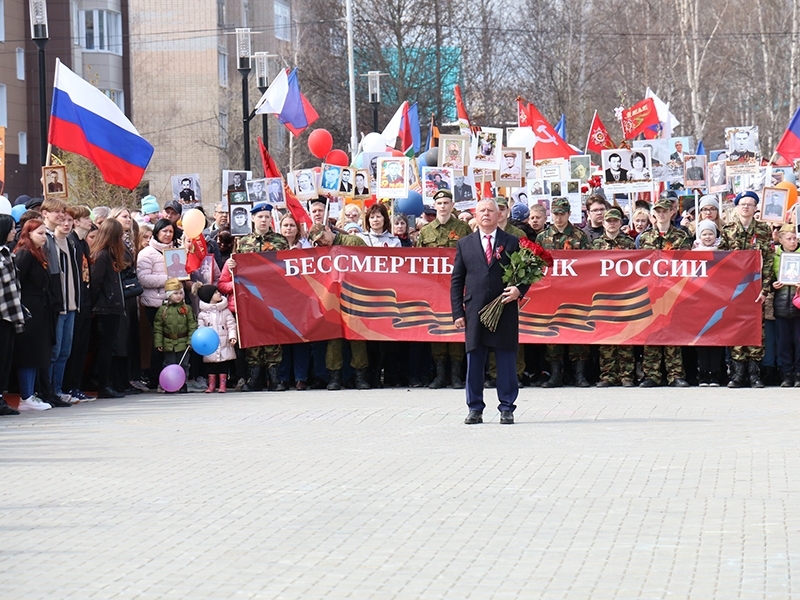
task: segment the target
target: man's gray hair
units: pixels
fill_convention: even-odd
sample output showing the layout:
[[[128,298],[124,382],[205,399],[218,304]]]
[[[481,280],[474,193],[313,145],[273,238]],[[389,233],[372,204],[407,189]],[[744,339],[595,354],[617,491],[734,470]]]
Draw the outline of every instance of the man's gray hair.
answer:
[[[499,211],[499,206],[497,203],[496,199],[493,197],[489,197],[487,198],[483,198],[477,203],[479,204],[482,202],[489,202],[493,203],[495,209]]]

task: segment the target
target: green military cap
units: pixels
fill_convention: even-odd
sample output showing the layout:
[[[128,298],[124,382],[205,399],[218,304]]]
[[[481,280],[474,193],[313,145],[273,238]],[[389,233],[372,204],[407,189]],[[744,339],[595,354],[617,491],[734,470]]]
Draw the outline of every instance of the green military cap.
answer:
[[[673,205],[672,201],[668,198],[662,198],[657,199],[659,200],[654,204],[654,209],[663,208],[661,209],[671,210]]]
[[[434,202],[440,198],[445,197],[450,199],[451,201],[453,198],[453,196],[450,190],[444,189],[439,189],[433,196],[433,200]]]
[[[325,226],[319,223],[314,225],[313,225],[308,234],[308,240],[312,243],[314,243],[322,237],[325,232]]]
[[[571,213],[571,207],[568,199],[563,197],[557,197],[552,200],[551,205],[551,213]]]
[[[496,202],[498,206],[507,207],[508,207],[508,199],[504,197],[501,196],[496,198]]]
[[[609,220],[613,219],[622,220],[622,215],[620,210],[616,208],[612,208],[604,212],[604,220]]]

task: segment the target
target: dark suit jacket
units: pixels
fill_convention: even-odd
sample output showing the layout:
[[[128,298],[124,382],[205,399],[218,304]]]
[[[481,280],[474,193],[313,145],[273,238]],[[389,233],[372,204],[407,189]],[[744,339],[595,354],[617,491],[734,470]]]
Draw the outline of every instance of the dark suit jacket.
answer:
[[[609,183],[613,183],[615,181],[613,176],[612,169],[605,169],[605,181]],[[619,173],[619,181],[627,181],[627,176],[628,170],[620,168]]]
[[[518,238],[498,229],[497,238],[494,242],[495,250],[491,263],[487,265],[479,230],[457,241],[455,262],[451,282],[451,306],[454,320],[461,317],[466,318],[466,351],[469,352],[481,346],[503,349],[516,350],[518,343],[518,302],[513,302],[505,305],[497,330],[492,333],[480,323],[478,312],[487,304],[501,294],[506,286],[502,281],[503,269],[510,262],[509,255],[519,249]],[[518,288],[523,296],[528,291],[529,285],[522,285]]]

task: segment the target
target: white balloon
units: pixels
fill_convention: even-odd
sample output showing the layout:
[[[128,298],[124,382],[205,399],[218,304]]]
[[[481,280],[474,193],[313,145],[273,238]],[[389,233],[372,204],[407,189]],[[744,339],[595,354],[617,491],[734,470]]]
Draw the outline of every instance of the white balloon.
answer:
[[[364,152],[382,152],[386,150],[386,144],[382,135],[377,132],[371,132],[364,137],[362,141],[362,148]]]
[[[509,139],[508,144],[509,147],[520,147],[530,150],[536,143],[537,139],[531,127],[519,127],[513,131]]]
[[[0,196],[0,214],[4,214],[11,215],[12,207],[8,198],[4,196]]]

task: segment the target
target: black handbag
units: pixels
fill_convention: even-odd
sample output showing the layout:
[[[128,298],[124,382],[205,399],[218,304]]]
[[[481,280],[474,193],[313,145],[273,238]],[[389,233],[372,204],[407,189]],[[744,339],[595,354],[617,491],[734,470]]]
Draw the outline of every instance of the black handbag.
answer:
[[[135,273],[128,271],[122,275],[122,285],[124,298],[127,300],[142,295],[143,289]]]

